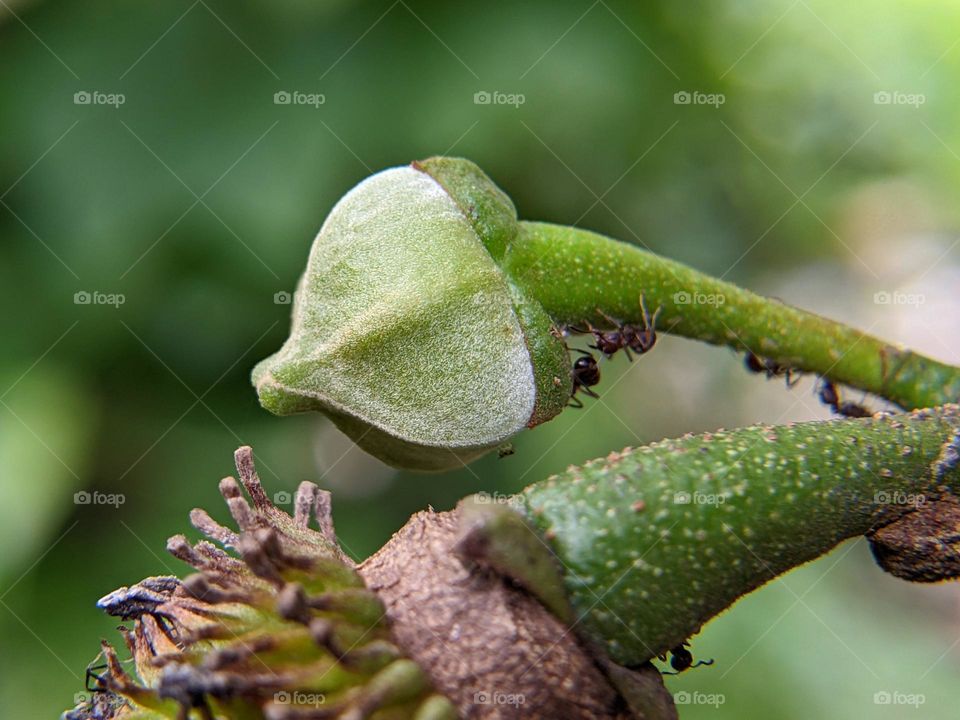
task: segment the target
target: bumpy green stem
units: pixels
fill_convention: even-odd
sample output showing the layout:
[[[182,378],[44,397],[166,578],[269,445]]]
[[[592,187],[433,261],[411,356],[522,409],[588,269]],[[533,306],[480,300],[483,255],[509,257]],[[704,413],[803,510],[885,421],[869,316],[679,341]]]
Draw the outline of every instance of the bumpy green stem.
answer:
[[[960,491],[960,407],[954,405],[902,415],[777,427],[761,426],[687,437],[610,455],[527,488],[518,499],[520,511],[558,557],[579,633],[600,644],[617,663],[635,666],[679,644],[739,597],[792,568],[825,553],[842,540],[876,530],[937,499]],[[943,543],[943,553],[957,554],[956,537]],[[502,556],[497,564],[510,570]]]
[[[657,329],[743,351],[747,350],[785,366],[826,376],[841,383],[874,393],[908,409],[938,405],[960,399],[960,368],[949,366],[888,343],[847,326],[759,295],[696,271],[684,265],[586,230],[541,223],[521,222],[519,234],[511,243],[502,262],[506,273],[528,296],[536,299],[556,322],[566,325],[610,325],[602,313],[625,322],[643,323],[639,299],[642,292],[649,311],[661,308]]]

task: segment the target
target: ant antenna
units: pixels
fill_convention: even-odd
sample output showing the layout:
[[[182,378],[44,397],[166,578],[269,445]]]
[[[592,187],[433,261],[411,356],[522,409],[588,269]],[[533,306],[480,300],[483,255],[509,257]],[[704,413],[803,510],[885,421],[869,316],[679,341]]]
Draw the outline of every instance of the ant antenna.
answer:
[[[645,300],[645,296],[641,292],[639,300],[643,316],[645,328],[648,329],[655,327],[658,316],[662,310],[662,306],[658,307],[651,317],[646,309]]]

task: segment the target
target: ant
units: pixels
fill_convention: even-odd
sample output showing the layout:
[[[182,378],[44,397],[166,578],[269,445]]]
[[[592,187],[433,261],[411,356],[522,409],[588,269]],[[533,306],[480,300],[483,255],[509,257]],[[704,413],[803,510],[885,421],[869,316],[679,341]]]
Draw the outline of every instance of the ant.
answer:
[[[822,377],[819,393],[819,398],[822,403],[830,407],[835,414],[851,418],[859,418],[870,417],[874,414],[863,405],[849,401],[841,401],[840,393],[835,383]]]
[[[761,358],[751,351],[748,351],[745,357],[745,365],[748,370],[756,374],[765,373],[768,380],[778,376],[785,376],[787,387],[791,388],[799,382],[800,376],[794,376],[792,368],[781,364],[769,358]]]
[[[596,358],[590,353],[584,350],[576,349],[576,351],[582,353],[582,357],[577,358],[573,365],[573,389],[570,402],[574,407],[583,408],[583,403],[574,396],[580,390],[594,398],[599,398],[598,394],[590,388],[600,383],[600,373]]]
[[[630,324],[626,324],[619,322],[599,309],[596,311],[617,329],[604,331],[593,327],[587,322],[587,329],[571,328],[574,332],[593,335],[595,344],[590,346],[609,358],[622,349],[629,360],[632,360],[631,350],[639,355],[645,354],[653,348],[657,341],[655,326],[661,307],[657,309],[652,316],[647,311],[643,295],[639,297],[643,320],[643,328]]]
[[[709,666],[714,664],[714,660],[701,660],[694,663],[692,654],[687,648],[690,644],[685,641],[673,648],[669,651],[671,655],[670,664],[675,672],[665,671],[662,674],[676,675],[688,669],[695,668],[701,666]],[[665,661],[665,654],[660,654],[659,658]]]

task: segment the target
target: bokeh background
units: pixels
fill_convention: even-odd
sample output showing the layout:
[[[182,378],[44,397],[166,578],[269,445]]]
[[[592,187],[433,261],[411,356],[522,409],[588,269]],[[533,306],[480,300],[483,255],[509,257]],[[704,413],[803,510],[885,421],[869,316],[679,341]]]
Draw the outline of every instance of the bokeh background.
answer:
[[[186,569],[163,552],[165,537],[189,530],[187,512],[199,504],[225,517],[216,489],[238,444],[253,444],[269,492],[290,492],[305,478],[334,490],[338,532],[353,557],[371,554],[414,510],[445,509],[475,490],[507,492],[624,445],[721,426],[825,418],[809,379],[792,390],[747,374],[733,352],[667,337],[641,361],[605,364],[604,397],[518,438],[515,455],[435,477],[393,472],[353,448],[320,417],[275,418],[260,409],[247,379],[251,366],[283,343],[290,309],[282,300],[298,279],[312,238],[330,207],[352,184],[379,169],[437,153],[473,158],[512,196],[524,218],[575,224],[642,245],[706,271],[915,347],[943,361],[960,363],[960,259],[956,192],[960,171],[960,7],[950,0],[859,4],[809,0],[509,2],[462,4],[417,1],[187,0],[141,2],[0,0],[0,672],[0,716],[50,718],[71,704],[101,637],[120,638],[93,602],[120,584]],[[956,718],[960,664],[960,593],[955,586],[912,587],[881,574],[861,539],[775,582],[711,623],[694,643],[694,653],[717,661],[667,683],[691,701],[684,718]],[[114,505],[76,504],[75,492],[123,494]],[[323,95],[311,104],[275,104],[277,92]],[[512,103],[478,103],[483,92],[517,96]],[[121,302],[82,304],[81,292]]]

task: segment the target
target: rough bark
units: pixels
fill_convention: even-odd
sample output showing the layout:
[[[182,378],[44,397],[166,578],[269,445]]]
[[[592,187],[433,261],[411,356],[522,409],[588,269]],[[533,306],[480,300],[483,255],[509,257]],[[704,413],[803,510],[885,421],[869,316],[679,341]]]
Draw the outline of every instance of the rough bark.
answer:
[[[447,513],[419,512],[379,551],[359,567],[360,575],[386,606],[395,640],[429,675],[435,688],[454,702],[463,718],[631,718],[622,698],[588,650],[579,643],[574,634],[530,595],[493,571],[465,564],[455,550],[461,533],[456,511]]]

